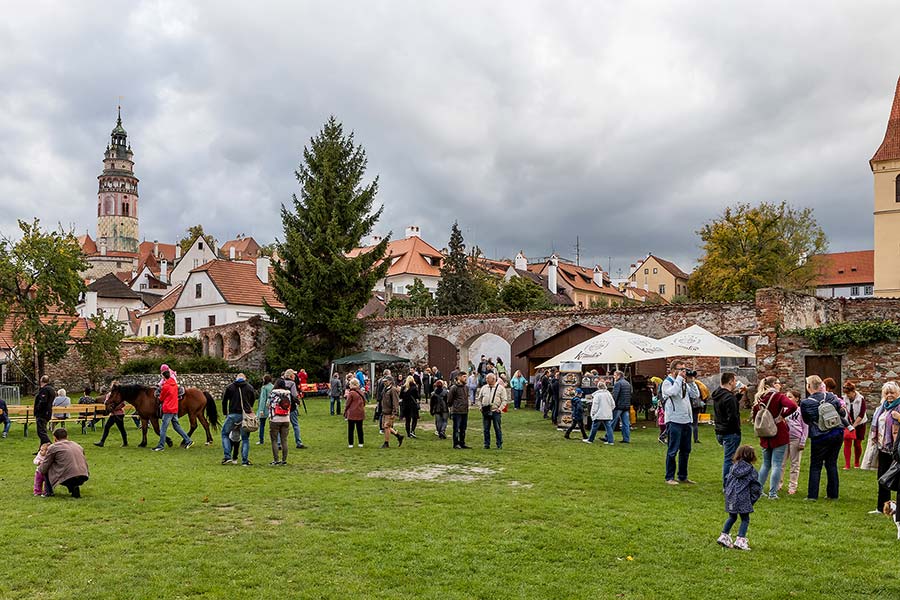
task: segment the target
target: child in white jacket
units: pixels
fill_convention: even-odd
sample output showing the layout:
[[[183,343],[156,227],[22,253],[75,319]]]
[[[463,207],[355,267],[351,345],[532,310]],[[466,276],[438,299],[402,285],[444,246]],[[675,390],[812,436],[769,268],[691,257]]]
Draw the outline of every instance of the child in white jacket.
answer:
[[[591,431],[587,440],[581,440],[585,443],[593,443],[595,436],[602,425],[606,431],[605,444],[612,444],[612,434],[610,424],[612,420],[615,403],[610,393],[607,389],[605,383],[601,381],[598,385],[597,389],[593,394],[590,415],[592,422]]]

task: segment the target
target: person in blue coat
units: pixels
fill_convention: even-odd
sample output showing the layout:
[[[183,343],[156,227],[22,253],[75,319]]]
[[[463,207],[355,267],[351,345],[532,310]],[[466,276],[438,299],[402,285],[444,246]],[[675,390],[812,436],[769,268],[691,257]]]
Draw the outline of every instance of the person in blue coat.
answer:
[[[565,433],[565,438],[570,439],[571,432],[577,427],[579,428],[583,439],[587,439],[587,435],[583,421],[583,398],[584,396],[582,388],[576,388],[576,394],[571,400],[572,416],[572,421],[570,426]]]
[[[725,490],[725,508],[729,516],[717,541],[720,545],[730,548],[736,548],[749,551],[750,549],[747,539],[747,534],[750,518],[750,513],[754,512],[753,505],[760,499],[762,492],[762,485],[759,481],[758,473],[752,464],[756,462],[756,454],[754,448],[748,445],[742,445],[737,450],[734,455],[732,468],[726,477]],[[739,516],[741,522],[736,540],[732,541],[730,532]]]

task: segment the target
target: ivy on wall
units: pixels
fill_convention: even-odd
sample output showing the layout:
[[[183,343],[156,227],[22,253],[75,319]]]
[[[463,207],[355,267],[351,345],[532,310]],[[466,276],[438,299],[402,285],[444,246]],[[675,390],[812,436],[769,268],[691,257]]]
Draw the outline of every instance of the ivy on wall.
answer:
[[[791,330],[785,333],[789,335],[797,335],[806,339],[812,349],[819,351],[825,349],[842,349],[854,346],[858,347],[883,342],[893,342],[900,339],[900,324],[894,321],[886,320],[865,320],[867,321],[843,322],[833,323],[817,327]]]
[[[161,347],[168,352],[190,352],[196,355],[200,353],[201,347],[201,343],[199,339],[195,338],[185,338],[155,337],[143,337],[129,338],[129,341],[133,341],[145,343],[149,346]]]

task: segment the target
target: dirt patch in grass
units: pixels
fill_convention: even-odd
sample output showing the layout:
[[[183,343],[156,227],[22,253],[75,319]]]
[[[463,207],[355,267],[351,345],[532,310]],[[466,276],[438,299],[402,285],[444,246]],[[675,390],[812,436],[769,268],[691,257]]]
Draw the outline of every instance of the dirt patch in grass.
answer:
[[[531,489],[534,485],[531,483],[525,483],[513,480],[509,482],[510,487],[522,489]]]
[[[447,482],[471,482],[486,479],[499,473],[500,469],[462,465],[448,465],[432,464],[406,469],[381,470],[369,472],[366,477],[373,478],[381,478],[396,481],[424,481]]]

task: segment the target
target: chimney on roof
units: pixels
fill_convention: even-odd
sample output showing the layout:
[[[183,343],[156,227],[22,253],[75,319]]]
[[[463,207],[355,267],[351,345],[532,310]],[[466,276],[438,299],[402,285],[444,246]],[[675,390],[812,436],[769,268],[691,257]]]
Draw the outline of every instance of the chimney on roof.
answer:
[[[267,284],[269,283],[269,275],[270,259],[263,257],[259,257],[256,261],[256,273],[258,278],[262,283]]]
[[[88,318],[96,316],[98,308],[98,293],[95,291],[86,291],[84,295],[84,304],[83,317]]]
[[[168,283],[167,278],[168,280],[168,262],[166,258],[162,258],[160,264],[160,280],[164,283]]]
[[[236,257],[236,251],[234,246],[232,244],[229,249],[229,259],[233,261]]]
[[[415,225],[411,225],[406,228],[406,238],[415,237],[420,237],[420,227]]]
[[[99,243],[99,251],[101,256],[106,256],[107,254],[107,249],[106,238],[104,237],[105,238],[100,238]]]
[[[631,281],[628,283],[628,287],[635,288],[637,288],[637,282],[635,281]]]
[[[159,258],[159,245],[158,240],[154,240],[154,249],[153,251],[154,257]]]
[[[131,282],[135,282],[134,281],[137,277],[138,274],[136,268],[133,268],[131,274]]]
[[[180,244],[176,243],[175,248],[175,257],[176,261],[181,258],[181,248]]]
[[[597,286],[602,288],[604,284],[603,279],[604,273],[601,267],[599,266],[595,266],[593,274],[593,281]]]
[[[550,293],[555,295],[558,293],[557,280],[558,257],[555,254],[550,257],[547,273],[548,289]]]
[[[515,258],[515,269],[523,271],[527,270],[527,259],[523,252],[524,251],[519,251]]]

